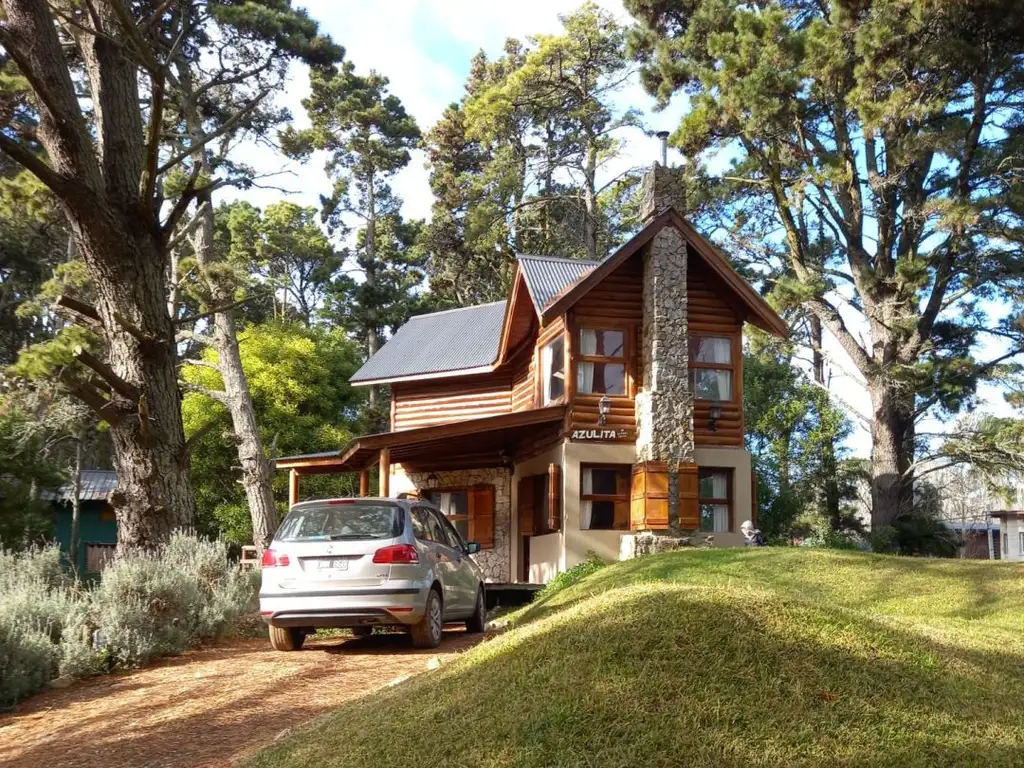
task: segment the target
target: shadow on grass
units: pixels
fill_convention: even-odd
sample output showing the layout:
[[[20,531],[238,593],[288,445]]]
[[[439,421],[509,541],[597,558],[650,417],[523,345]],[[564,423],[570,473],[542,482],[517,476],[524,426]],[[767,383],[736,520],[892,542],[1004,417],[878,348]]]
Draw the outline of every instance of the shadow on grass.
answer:
[[[1018,652],[989,652],[931,640],[837,607],[819,607],[762,596],[747,603],[733,601],[713,587],[645,586],[613,590],[480,647],[453,666],[343,708],[258,757],[254,765],[263,767],[370,764],[377,766],[429,765],[562,767],[778,765],[793,766],[1020,766],[1019,744],[1024,740],[1024,661]]]

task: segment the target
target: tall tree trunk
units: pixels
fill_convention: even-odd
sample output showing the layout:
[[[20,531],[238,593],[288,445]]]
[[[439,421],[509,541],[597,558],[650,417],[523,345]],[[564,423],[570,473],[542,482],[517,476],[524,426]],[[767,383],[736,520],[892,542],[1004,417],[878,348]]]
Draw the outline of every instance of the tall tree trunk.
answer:
[[[838,462],[834,444],[830,443],[823,447],[822,457],[823,497],[823,511],[831,529],[837,532],[841,527],[840,493],[838,475]],[[823,330],[820,318],[811,314],[809,318],[811,339],[813,375],[816,383],[822,387],[827,387],[823,350]]]
[[[366,195],[367,203],[366,230],[365,239],[366,262],[364,270],[364,275],[368,294],[373,297],[376,286],[377,267],[376,252],[376,216],[375,181],[373,170],[368,174]],[[367,347],[368,359],[376,353],[379,347],[378,321],[375,308],[364,306],[363,310],[366,321]],[[379,401],[380,390],[378,386],[374,385],[370,387],[368,399],[370,411],[374,413],[374,421],[376,421],[375,411]]]
[[[72,519],[69,544],[69,559],[76,574],[79,569],[79,562],[78,558],[79,550],[81,511],[81,488],[83,456],[82,437],[75,437],[75,455],[72,506]]]
[[[585,171],[584,192],[585,213],[584,234],[584,243],[589,259],[597,260],[597,222],[598,210],[596,184],[597,149],[593,142],[587,147],[587,155]]]
[[[869,379],[868,386],[873,408],[871,468],[871,489],[872,503],[871,524],[874,531],[893,524],[897,517],[908,509],[912,501],[913,483],[909,471],[912,461],[912,448],[914,432],[912,413],[906,402],[906,398],[890,381]]]

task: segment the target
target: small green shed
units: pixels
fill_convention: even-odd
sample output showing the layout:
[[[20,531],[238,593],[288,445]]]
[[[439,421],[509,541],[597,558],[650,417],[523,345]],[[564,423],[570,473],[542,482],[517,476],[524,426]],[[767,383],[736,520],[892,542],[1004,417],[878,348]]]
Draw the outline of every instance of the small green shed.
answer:
[[[81,510],[77,570],[84,576],[93,576],[99,573],[107,561],[114,556],[117,539],[117,525],[113,508],[109,503],[109,498],[115,487],[117,473],[107,470],[83,470],[81,478],[81,486],[79,495]],[[68,554],[70,550],[72,519],[73,481],[69,481],[52,496],[55,509],[55,533],[62,551]]]

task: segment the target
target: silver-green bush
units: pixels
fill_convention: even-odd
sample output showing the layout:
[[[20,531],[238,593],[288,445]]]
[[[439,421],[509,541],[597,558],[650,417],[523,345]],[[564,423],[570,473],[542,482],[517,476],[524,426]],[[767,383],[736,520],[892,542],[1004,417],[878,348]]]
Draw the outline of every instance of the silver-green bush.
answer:
[[[0,707],[5,708],[45,686],[57,676],[81,677],[102,672],[113,666],[128,667],[140,666],[159,656],[176,653],[229,632],[240,617],[253,609],[256,580],[228,560],[227,544],[177,534],[157,553],[137,553],[118,559],[107,567],[99,584],[88,590],[73,580],[61,566],[60,553],[55,546],[16,554],[0,549]]]

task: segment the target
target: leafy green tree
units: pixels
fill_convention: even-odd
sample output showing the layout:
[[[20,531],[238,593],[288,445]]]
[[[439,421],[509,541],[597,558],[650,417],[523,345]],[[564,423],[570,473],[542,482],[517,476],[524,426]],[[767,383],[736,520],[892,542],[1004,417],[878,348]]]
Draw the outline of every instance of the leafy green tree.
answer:
[[[758,482],[759,526],[771,538],[787,539],[799,531],[797,527],[823,523],[836,532],[860,528],[848,505],[855,495],[856,468],[853,463],[843,460],[841,444],[853,430],[849,421],[831,401],[827,392],[794,367],[790,347],[769,342],[756,333],[744,358],[744,403],[747,445],[753,455]]]
[[[411,239],[403,236],[406,226],[400,216],[401,200],[392,193],[388,181],[410,162],[410,151],[422,138],[415,119],[407,113],[399,98],[388,91],[389,79],[373,71],[365,76],[357,74],[351,61],[337,67],[311,69],[311,95],[303,101],[312,125],[304,130],[285,129],[280,138],[286,153],[305,158],[316,149],[329,154],[325,169],[334,182],[332,194],[322,200],[324,217],[333,231],[344,233],[354,218],[359,228],[356,245],[350,255],[362,279],[357,283],[345,279],[336,285],[335,293],[351,287],[348,309],[349,328],[365,341],[367,354],[371,356],[378,350],[384,329],[393,323],[393,314],[406,315],[413,298],[411,290],[419,281],[418,259],[410,249]],[[370,408],[378,407],[379,394],[374,386],[370,392]]]
[[[241,336],[239,349],[258,417],[261,438],[276,456],[339,449],[357,430],[356,425],[365,395],[346,383],[361,363],[361,346],[339,330],[306,327],[297,323],[271,323],[249,326]],[[196,492],[197,524],[204,533],[221,534],[240,544],[252,542],[252,521],[238,480],[239,472],[230,416],[221,404],[198,393],[188,393],[183,400],[184,424],[191,441],[193,482]],[[352,478],[310,479],[307,490],[315,494],[354,495],[359,491]],[[216,369],[192,365],[183,372],[187,380],[201,389],[219,389],[222,383]],[[286,477],[275,479],[278,510],[285,511]],[[215,351],[206,349],[203,360],[216,363]]]
[[[872,526],[881,529],[913,504],[913,477],[919,456],[916,423],[927,414],[955,412],[973,399],[977,382],[1020,351],[1020,332],[999,309],[1001,297],[1020,285],[1022,272],[1021,165],[1024,30],[1008,21],[1006,4],[887,0],[859,4],[774,1],[755,4],[701,0],[625,0],[639,24],[631,31],[631,48],[642,65],[642,83],[665,104],[678,90],[688,93],[692,107],[671,140],[689,155],[720,149],[735,160],[720,180],[720,209],[730,220],[730,237],[772,242],[766,255],[774,299],[782,306],[800,307],[835,338],[867,384],[872,404]],[[1017,343],[1008,355],[979,356],[979,343],[992,334],[1012,337]]]
[[[184,0],[99,0],[83,4],[50,3],[45,0],[1,0],[0,67],[5,87],[0,93],[0,154],[35,176],[59,202],[73,232],[76,251],[86,265],[96,297],[96,307],[72,304],[67,307],[102,340],[102,348],[64,368],[62,382],[110,425],[119,483],[111,499],[119,518],[119,547],[149,546],[167,538],[173,529],[191,526],[193,509],[178,387],[175,331],[165,283],[181,221],[192,204],[208,202],[213,189],[238,168],[212,168],[204,150],[242,125],[258,131],[265,103],[292,59],[322,64],[336,60],[341,51],[318,33],[316,24],[287,0],[210,1]]]

